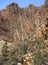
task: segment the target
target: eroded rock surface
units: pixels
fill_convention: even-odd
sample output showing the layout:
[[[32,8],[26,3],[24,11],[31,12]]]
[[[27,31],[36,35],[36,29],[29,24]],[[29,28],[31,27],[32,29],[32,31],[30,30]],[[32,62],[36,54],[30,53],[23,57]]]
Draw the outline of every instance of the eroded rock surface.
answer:
[[[6,9],[2,10],[0,13],[0,38],[7,40],[7,41],[17,43],[15,44],[23,43],[24,38],[25,39],[28,39],[32,41],[33,40],[34,40],[39,37],[43,37],[44,35],[44,39],[47,40],[48,38],[48,0],[46,0],[45,4],[40,7],[38,7],[38,8],[32,5],[30,5],[26,8],[21,8],[15,3],[13,3],[6,7]]]

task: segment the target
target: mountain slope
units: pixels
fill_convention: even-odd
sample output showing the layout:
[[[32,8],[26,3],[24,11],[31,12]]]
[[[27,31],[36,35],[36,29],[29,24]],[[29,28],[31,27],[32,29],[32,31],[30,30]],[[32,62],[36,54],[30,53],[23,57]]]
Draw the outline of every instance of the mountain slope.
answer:
[[[2,10],[0,13],[0,38],[4,39],[10,42],[18,43],[22,43],[24,39],[28,39],[31,40],[31,41],[36,39],[36,38],[44,36],[44,37],[47,41],[48,37],[48,4],[46,0],[45,4],[40,7],[38,7],[38,8],[32,5],[30,5],[26,8],[19,8],[19,6],[15,3],[13,3],[6,7],[6,9]],[[46,27],[47,25],[47,29]]]

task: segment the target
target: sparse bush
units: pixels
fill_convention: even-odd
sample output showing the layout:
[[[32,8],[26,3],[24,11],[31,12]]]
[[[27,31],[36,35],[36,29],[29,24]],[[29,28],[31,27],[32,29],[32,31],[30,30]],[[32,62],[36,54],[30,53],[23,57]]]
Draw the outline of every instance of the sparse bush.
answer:
[[[8,51],[7,42],[4,45],[2,49],[2,56],[0,57],[0,65],[5,65],[6,64],[6,65],[17,65],[18,62],[20,62],[20,63],[24,63],[24,59],[23,58],[27,57],[25,55],[28,54],[28,52],[32,54],[31,56],[32,56],[31,62],[33,60],[34,65],[44,65],[45,64],[47,65],[46,63],[48,62],[48,53],[47,52],[45,52],[45,50],[44,50],[46,46],[46,44],[44,43],[44,39],[43,38],[41,38],[34,41],[30,41],[27,39],[24,40],[24,43],[22,45],[20,43],[16,49],[11,49]],[[29,58],[31,58],[29,57]],[[28,56],[29,56],[29,55]]]

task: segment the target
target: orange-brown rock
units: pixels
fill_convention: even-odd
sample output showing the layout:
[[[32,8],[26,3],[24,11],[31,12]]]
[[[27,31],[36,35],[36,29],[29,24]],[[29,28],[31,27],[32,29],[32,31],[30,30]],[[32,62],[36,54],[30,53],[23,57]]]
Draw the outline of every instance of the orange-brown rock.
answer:
[[[48,33],[47,35],[48,31],[48,0],[46,0],[45,4],[40,7],[36,7],[32,5],[30,5],[26,8],[20,8],[17,4],[13,3],[6,7],[6,9],[2,10],[0,14],[0,38],[4,39],[8,41],[12,42],[12,41],[16,43],[23,43],[24,38],[25,39],[28,39],[32,41],[32,40],[37,38],[40,37],[44,36],[47,40],[48,38]],[[45,36],[46,33],[47,39]]]

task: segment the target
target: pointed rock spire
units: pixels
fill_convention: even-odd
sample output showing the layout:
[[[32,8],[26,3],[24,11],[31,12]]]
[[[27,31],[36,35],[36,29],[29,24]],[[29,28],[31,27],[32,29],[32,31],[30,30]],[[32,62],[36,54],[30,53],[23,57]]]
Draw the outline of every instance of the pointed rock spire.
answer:
[[[12,3],[6,7],[11,7],[11,6],[19,8],[17,7],[19,7],[17,3]]]

